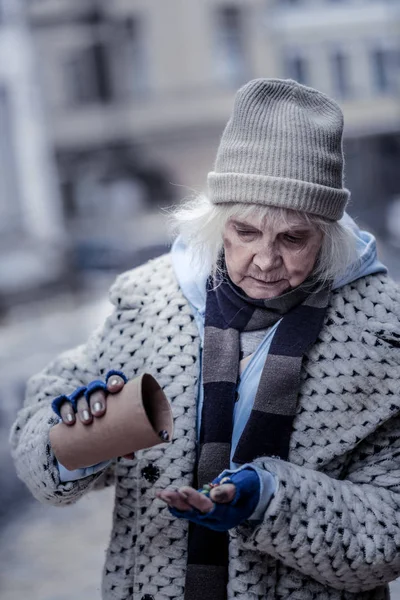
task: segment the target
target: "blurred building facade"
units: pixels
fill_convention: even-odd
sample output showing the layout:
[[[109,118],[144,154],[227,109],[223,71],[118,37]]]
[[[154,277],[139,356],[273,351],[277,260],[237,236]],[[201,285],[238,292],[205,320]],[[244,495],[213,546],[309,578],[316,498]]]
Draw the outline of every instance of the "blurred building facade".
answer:
[[[207,171],[211,168],[219,138],[230,111],[235,90],[244,82],[255,77],[290,77],[320,89],[337,99],[344,109],[346,124],[347,184],[353,190],[354,210],[373,222],[381,234],[384,227],[382,206],[400,193],[397,167],[400,157],[400,9],[399,2],[388,0],[171,0],[165,2],[150,0],[33,0],[30,4],[30,18],[42,67],[41,74],[53,142],[56,149],[63,189],[64,209],[68,215],[104,213],[129,214],[135,203],[123,199],[135,193],[128,186],[135,186],[136,201],[160,203],[204,189]],[[114,183],[105,185],[107,177]]]
[[[30,4],[31,23],[36,37],[38,51],[47,64],[42,73],[54,143],[60,156],[77,153],[85,147],[92,155],[100,148],[128,148],[142,162],[166,172],[166,182],[200,189],[204,186],[205,176],[211,165],[220,134],[230,110],[233,91],[253,74],[270,72],[269,57],[269,40],[257,21],[266,3],[259,0],[246,0],[233,5],[214,1],[174,0],[159,2],[152,0],[116,0],[112,3],[80,0],[38,0]],[[188,192],[168,185],[161,191],[179,198]],[[160,202],[155,191],[152,202]]]
[[[162,3],[148,0],[0,0],[0,217],[0,312],[15,301],[25,301],[62,286],[73,286],[76,272],[95,266],[121,270],[165,249],[168,238],[162,220],[147,215],[149,208],[158,208],[205,189],[207,171],[211,169],[221,133],[230,112],[235,91],[244,82],[255,77],[289,77],[322,90],[337,99],[344,109],[346,126],[346,182],[352,191],[352,212],[382,236],[389,235],[400,244],[400,188],[398,166],[400,159],[400,2],[393,0],[171,0]]]
[[[2,0],[0,6],[0,230],[0,315],[10,304],[31,298],[47,288],[52,288],[58,284],[64,271],[64,247],[63,224],[61,213],[61,201],[46,132],[37,84],[37,72],[31,38],[24,18],[23,5],[17,0]]]
[[[354,197],[351,211],[384,237],[394,215],[400,215],[400,189],[398,167],[400,156],[400,4],[394,0],[175,0],[160,3],[153,0],[4,0],[0,1],[0,125],[3,134],[0,141],[0,226],[2,230],[0,261],[0,310],[14,301],[29,298],[58,283],[73,285],[74,273],[97,265],[121,270],[166,248],[167,234],[162,220],[147,215],[149,208],[167,205],[196,191],[203,191],[223,127],[231,110],[234,93],[241,84],[254,77],[290,77],[320,89],[338,99],[346,115],[346,182]]]

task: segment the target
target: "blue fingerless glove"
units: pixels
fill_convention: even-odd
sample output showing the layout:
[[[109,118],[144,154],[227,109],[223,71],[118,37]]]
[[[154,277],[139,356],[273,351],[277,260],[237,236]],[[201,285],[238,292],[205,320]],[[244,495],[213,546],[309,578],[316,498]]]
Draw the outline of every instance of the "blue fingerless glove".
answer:
[[[88,401],[90,396],[94,391],[101,389],[107,392],[107,384],[110,377],[117,375],[121,377],[126,384],[128,380],[122,371],[113,369],[108,372],[105,378],[105,383],[100,380],[94,380],[87,386],[81,386],[76,389],[69,395],[60,395],[53,400],[51,404],[53,410],[58,416],[61,419],[60,409],[62,404],[67,401],[71,403],[75,413],[77,410],[77,401],[83,394]]]
[[[229,477],[230,482],[234,484],[236,488],[236,492],[232,501],[228,503],[214,503],[214,507],[210,512],[205,514],[195,509],[187,511],[181,511],[169,506],[169,510],[175,517],[187,519],[197,524],[207,527],[216,531],[226,531],[238,525],[252,515],[259,501],[260,493],[260,480],[256,471],[250,467],[246,467],[236,472],[225,471],[215,479],[211,483],[219,483],[225,477]]]
[[[78,411],[77,410],[77,401],[81,396],[85,394],[86,390],[86,386],[80,386],[69,395],[61,395],[57,397],[53,400],[51,404],[53,411],[57,414],[60,419],[62,418],[60,412],[61,406],[65,401],[69,401],[72,405],[74,412]]]
[[[113,369],[111,371],[110,369],[106,375],[105,381],[106,379],[106,383],[108,383],[108,380],[114,375],[120,376],[123,380],[125,384],[129,381],[128,380],[124,373],[122,371]]]
[[[86,399],[89,403],[90,395],[94,392],[100,390],[107,392],[107,384],[104,382],[100,380],[94,380],[88,384],[84,393]]]

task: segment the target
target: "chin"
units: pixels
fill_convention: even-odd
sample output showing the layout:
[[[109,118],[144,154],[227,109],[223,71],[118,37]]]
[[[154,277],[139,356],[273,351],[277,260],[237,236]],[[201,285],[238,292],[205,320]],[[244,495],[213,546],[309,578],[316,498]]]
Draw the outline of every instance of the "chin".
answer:
[[[262,285],[258,286],[256,285],[254,286],[247,286],[244,288],[242,288],[249,297],[253,299],[260,300],[268,300],[280,296],[290,290],[290,285],[278,286],[274,289],[266,289],[267,286]]]
[[[268,300],[272,299],[281,295],[281,293],[274,294],[272,293],[262,293],[252,292],[247,294],[251,299],[258,300]]]

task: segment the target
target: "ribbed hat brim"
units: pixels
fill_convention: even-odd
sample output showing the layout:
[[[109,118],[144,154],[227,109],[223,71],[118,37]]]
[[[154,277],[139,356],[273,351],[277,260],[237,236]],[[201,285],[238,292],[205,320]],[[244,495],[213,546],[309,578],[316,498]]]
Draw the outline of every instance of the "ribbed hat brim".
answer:
[[[296,210],[318,215],[334,221],[338,220],[343,216],[346,205],[350,197],[350,192],[345,188],[338,189],[294,179],[241,173],[225,173],[209,172],[208,180],[209,197],[212,203],[217,204],[232,202],[251,204],[262,204]]]

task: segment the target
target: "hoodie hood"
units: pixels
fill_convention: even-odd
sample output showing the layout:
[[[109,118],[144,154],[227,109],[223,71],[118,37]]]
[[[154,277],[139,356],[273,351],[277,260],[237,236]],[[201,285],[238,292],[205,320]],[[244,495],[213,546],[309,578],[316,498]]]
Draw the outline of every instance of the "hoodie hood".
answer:
[[[183,294],[199,315],[204,317],[206,298],[206,283],[208,275],[208,269],[196,267],[191,251],[185,244],[180,235],[174,242],[171,250],[173,267]],[[360,230],[350,216],[346,212],[341,221],[347,228],[351,229],[356,238],[357,260],[349,266],[346,273],[340,278],[334,281],[333,289],[337,289],[362,277],[373,274],[382,273],[387,273],[387,269],[378,259],[377,254],[376,241],[373,235],[366,231]]]
[[[372,234],[366,231],[360,230],[352,218],[346,212],[340,222],[353,232],[356,239],[356,244],[357,258],[355,262],[350,265],[346,273],[340,278],[334,281],[333,289],[337,289],[362,277],[373,274],[382,273],[387,273],[387,268],[379,260],[377,254],[376,240]]]

